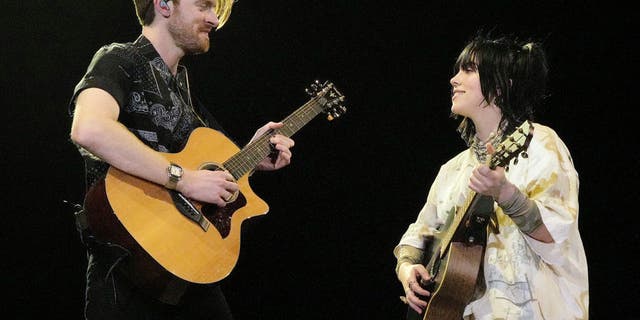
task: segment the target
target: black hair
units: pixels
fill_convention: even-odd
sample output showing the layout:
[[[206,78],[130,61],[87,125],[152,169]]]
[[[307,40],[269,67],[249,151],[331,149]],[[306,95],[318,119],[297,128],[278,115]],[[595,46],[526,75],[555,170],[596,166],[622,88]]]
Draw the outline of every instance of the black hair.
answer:
[[[503,133],[509,133],[527,119],[533,121],[535,109],[541,106],[546,96],[546,89],[547,77],[549,68],[544,50],[541,44],[530,39],[523,41],[512,35],[492,36],[490,32],[485,34],[480,30],[471,41],[469,41],[456,60],[454,67],[454,75],[458,70],[471,68],[478,71],[483,95],[488,103],[492,101],[502,110],[502,117],[499,127],[503,129]],[[464,118],[458,129],[463,139],[468,143],[474,138],[476,131],[473,123]]]

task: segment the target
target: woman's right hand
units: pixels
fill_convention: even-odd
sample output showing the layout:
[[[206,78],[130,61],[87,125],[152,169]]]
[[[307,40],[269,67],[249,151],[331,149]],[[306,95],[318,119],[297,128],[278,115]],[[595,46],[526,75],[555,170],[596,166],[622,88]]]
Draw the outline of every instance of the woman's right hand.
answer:
[[[405,292],[406,302],[412,309],[421,314],[427,305],[427,301],[422,299],[431,296],[430,292],[423,288],[422,284],[424,284],[431,279],[429,274],[425,267],[421,264],[417,264],[403,263],[398,270],[398,277],[403,286]]]

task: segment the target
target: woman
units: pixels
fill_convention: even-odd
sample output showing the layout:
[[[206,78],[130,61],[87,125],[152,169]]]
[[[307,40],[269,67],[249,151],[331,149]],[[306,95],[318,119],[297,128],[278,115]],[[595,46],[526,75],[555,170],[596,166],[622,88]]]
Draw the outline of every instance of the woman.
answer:
[[[434,244],[447,248],[447,220],[467,212],[459,210],[476,194],[489,201],[490,217],[482,229],[481,250],[478,260],[479,270],[475,287],[471,283],[468,297],[456,312],[466,319],[588,319],[588,279],[586,258],[578,228],[578,194],[579,180],[568,149],[552,128],[532,122],[534,110],[542,104],[545,94],[548,67],[543,49],[538,43],[524,43],[513,37],[505,36],[493,38],[479,34],[467,44],[455,63],[455,74],[450,81],[452,88],[452,115],[463,118],[458,129],[469,148],[461,152],[442,166],[429,191],[427,199],[415,222],[410,225],[394,250],[397,261],[396,273],[405,291],[407,305],[418,313],[435,311],[436,296],[445,292],[444,281],[456,281],[452,274],[443,281],[442,277],[449,269],[445,260],[435,267],[422,265],[432,257]],[[528,157],[514,155],[518,162],[511,161],[494,167],[489,161],[500,146],[510,143],[506,138],[524,134],[515,129],[524,127],[530,135],[522,146]]]

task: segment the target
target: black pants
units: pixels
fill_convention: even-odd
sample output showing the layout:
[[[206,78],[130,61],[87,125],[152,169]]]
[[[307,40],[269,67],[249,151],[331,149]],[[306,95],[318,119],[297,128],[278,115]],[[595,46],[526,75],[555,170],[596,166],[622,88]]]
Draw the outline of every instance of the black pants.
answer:
[[[90,320],[109,319],[128,320],[201,319],[232,320],[232,316],[226,300],[218,284],[203,285],[193,284],[189,287],[178,305],[165,304],[153,298],[149,297],[139,290],[124,276],[118,272],[117,266],[121,258],[126,259],[126,252],[118,247],[104,245],[100,245],[88,250],[88,260],[85,302],[85,319]]]

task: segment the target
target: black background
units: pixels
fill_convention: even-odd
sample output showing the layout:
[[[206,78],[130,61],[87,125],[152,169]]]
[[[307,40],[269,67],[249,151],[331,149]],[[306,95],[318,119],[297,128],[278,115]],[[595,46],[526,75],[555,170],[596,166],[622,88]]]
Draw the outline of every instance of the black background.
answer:
[[[580,176],[580,227],[589,262],[591,319],[631,319],[632,302],[637,300],[636,254],[639,237],[636,228],[638,146],[635,120],[638,54],[631,49],[639,38],[628,8],[564,1],[515,2],[413,1],[377,3],[360,0],[238,1],[227,26],[212,35],[212,49],[208,54],[186,58],[194,94],[200,97],[232,136],[244,144],[264,122],[282,119],[309,99],[303,90],[314,80],[331,80],[346,97],[347,114],[331,122],[316,118],[296,134],[292,165],[275,173],[257,173],[250,179],[253,190],[271,206],[269,214],[243,222],[241,251],[237,267],[221,282],[237,319],[402,319],[405,309],[398,297],[403,293],[393,271],[396,262],[391,252],[408,224],[414,220],[440,164],[465,148],[455,131],[457,121],[449,118],[449,85],[454,59],[467,41],[480,27],[544,40],[551,66],[550,97],[536,119],[556,130],[570,149]],[[4,111],[2,152],[4,208],[2,281],[8,309],[23,318],[81,319],[85,261],[70,212],[61,201],[81,201],[83,186],[82,161],[68,139],[70,120],[66,108],[73,89],[97,49],[105,43],[132,41],[140,33],[131,1],[35,1],[13,1],[3,9],[2,95]]]

